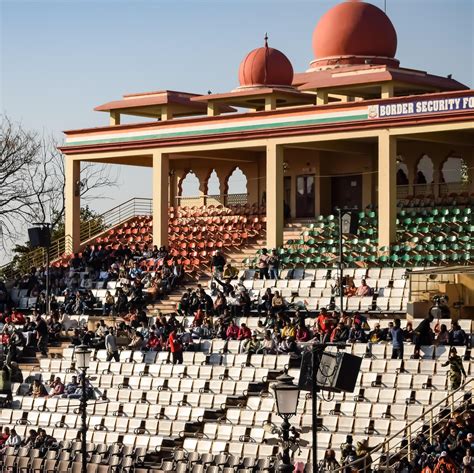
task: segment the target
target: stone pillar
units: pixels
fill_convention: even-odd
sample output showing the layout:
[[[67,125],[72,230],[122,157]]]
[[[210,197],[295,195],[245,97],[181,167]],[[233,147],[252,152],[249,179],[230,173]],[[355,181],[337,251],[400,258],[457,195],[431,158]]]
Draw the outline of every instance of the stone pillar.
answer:
[[[387,99],[391,98],[395,96],[394,89],[394,87],[392,83],[386,83],[388,84],[383,84],[381,87],[381,98],[383,99]]]
[[[284,150],[282,146],[271,143],[267,145],[266,153],[266,202],[267,224],[267,248],[275,248],[283,244],[283,229],[284,223],[283,200],[284,189],[283,180],[283,172]]]
[[[378,149],[378,223],[378,241],[379,247],[388,246],[396,241],[396,219],[397,215],[396,194],[396,173],[397,145],[396,138],[390,135],[388,131],[384,131],[379,134]]]
[[[162,246],[168,246],[168,187],[169,165],[169,156],[159,151],[153,152],[153,215],[153,245]]]
[[[265,111],[271,111],[276,109],[277,103],[276,98],[273,96],[269,96],[265,97]]]
[[[66,253],[78,252],[80,247],[80,165],[80,161],[72,159],[70,156],[65,156],[65,226],[66,248]]]
[[[116,111],[111,111],[110,114],[110,123],[109,121],[110,126],[113,126],[120,125],[121,117],[120,113]]]
[[[317,95],[316,104],[319,105],[324,105],[329,103],[328,92],[324,90],[319,90],[317,91]]]

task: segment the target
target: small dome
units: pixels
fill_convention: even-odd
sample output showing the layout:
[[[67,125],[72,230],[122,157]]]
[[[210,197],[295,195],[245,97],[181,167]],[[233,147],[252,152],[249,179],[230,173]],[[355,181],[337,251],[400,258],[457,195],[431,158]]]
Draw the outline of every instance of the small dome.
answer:
[[[337,5],[324,14],[314,30],[313,37],[313,47],[315,58],[314,62],[318,63],[322,60],[357,56],[363,58],[382,57],[391,59],[395,58],[397,47],[397,36],[396,31],[389,17],[380,9],[373,4],[352,0]],[[347,63],[351,61],[343,61]]]
[[[276,49],[269,47],[265,38],[265,46],[255,49],[248,54],[240,64],[239,73],[239,78],[240,86],[244,87],[259,86],[291,86],[294,74],[292,65],[289,59],[283,53]]]

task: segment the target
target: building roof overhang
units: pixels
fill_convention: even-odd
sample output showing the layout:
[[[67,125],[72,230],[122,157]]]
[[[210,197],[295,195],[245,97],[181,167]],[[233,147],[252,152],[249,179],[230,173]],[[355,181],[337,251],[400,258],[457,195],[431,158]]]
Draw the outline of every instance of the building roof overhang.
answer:
[[[199,94],[166,90],[150,92],[124,95],[121,100],[112,101],[98,106],[94,108],[95,111],[112,112],[125,113],[123,114],[155,118],[160,118],[163,107],[171,107],[173,112],[173,116],[178,117],[204,115],[207,111],[205,104],[190,100],[194,97],[199,96]],[[236,110],[230,107],[223,107],[222,113],[236,112]]]
[[[359,91],[364,98],[364,90],[374,85],[389,82],[400,84],[400,91],[405,95],[434,91],[444,91],[467,90],[467,86],[449,77],[443,77],[429,74],[424,71],[402,68],[391,68],[385,65],[365,65],[341,67],[311,71],[295,74],[293,85],[304,91],[323,89],[350,89],[354,95]]]
[[[205,95],[194,97],[190,100],[199,103],[215,103],[221,105],[229,105],[246,108],[259,109],[264,109],[266,98],[273,98],[276,102],[276,108],[303,105],[314,105],[316,98],[314,94],[306,93],[292,87],[251,86],[253,87],[240,87],[231,92],[225,93]]]

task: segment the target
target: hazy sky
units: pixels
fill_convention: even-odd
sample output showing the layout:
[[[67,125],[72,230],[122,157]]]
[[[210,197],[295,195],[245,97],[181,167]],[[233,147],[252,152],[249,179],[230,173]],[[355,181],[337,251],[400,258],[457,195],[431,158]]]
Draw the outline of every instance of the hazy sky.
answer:
[[[1,0],[1,96],[2,110],[25,126],[61,136],[61,130],[109,124],[107,114],[92,111],[94,106],[119,98],[125,93],[170,89],[200,93],[228,91],[236,87],[239,63],[250,50],[263,44],[264,33],[268,32],[270,45],[283,51],[291,60],[296,71],[306,70],[312,58],[311,36],[317,21],[326,10],[339,2],[335,0],[92,0]],[[453,74],[454,78],[473,87],[474,81],[474,0],[387,0],[387,11],[398,32],[398,56],[403,66],[422,69],[441,75]],[[111,192],[112,199],[94,203],[93,208],[104,210],[132,197],[151,195],[151,171],[134,167],[120,170],[121,189]],[[372,0],[374,4],[383,8],[384,0]]]

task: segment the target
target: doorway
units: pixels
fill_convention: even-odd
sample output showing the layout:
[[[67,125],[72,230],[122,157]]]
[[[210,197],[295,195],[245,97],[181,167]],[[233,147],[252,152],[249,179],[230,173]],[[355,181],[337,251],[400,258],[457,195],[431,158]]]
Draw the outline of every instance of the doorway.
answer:
[[[296,218],[315,218],[315,175],[301,175],[296,177]]]
[[[360,209],[362,208],[362,175],[356,175],[354,176],[336,176],[331,178],[332,210],[336,207],[342,208],[347,207],[352,208],[356,207]]]

